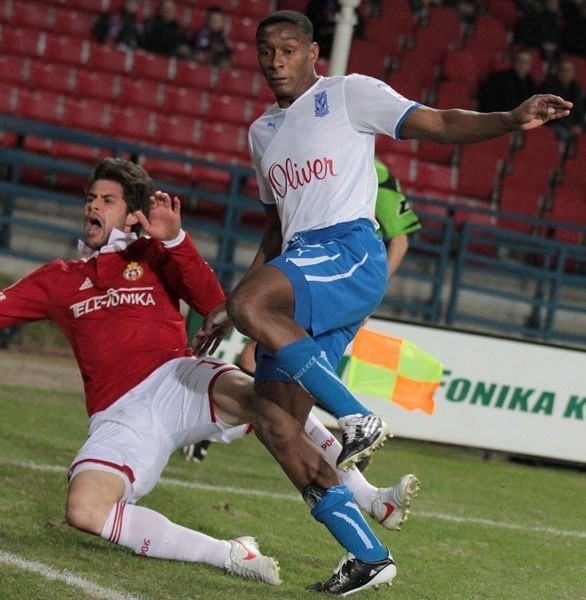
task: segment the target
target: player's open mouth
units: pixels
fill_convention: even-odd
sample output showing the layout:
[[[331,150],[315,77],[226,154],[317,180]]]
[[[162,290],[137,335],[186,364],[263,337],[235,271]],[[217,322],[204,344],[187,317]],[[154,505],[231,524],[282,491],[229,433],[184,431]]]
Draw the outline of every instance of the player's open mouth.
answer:
[[[86,234],[90,235],[98,233],[102,230],[102,225],[100,221],[96,218],[90,217],[86,219]]]

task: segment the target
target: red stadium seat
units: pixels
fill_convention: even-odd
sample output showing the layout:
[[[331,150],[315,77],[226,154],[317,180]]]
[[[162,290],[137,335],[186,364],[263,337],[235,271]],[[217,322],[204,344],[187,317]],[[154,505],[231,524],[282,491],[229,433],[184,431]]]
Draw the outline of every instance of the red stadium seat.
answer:
[[[116,48],[99,44],[95,42],[89,42],[88,55],[86,59],[86,65],[89,70],[116,73],[122,75],[128,73],[132,63],[133,53],[120,48]]]
[[[372,42],[365,39],[355,38],[352,42],[347,68],[347,73],[359,73],[383,80],[386,74],[389,64],[385,50],[375,42]]]
[[[218,76],[215,88],[216,91],[224,94],[254,98],[258,96],[261,86],[261,76],[258,72],[242,69],[223,69],[218,72]]]
[[[70,10],[69,8],[57,8],[55,15],[55,21],[53,29],[56,34],[87,39],[92,27],[94,21],[96,17],[95,14],[83,11]]]
[[[444,55],[441,65],[441,75],[442,79],[452,82],[459,82],[466,85],[470,89],[475,91],[480,81],[480,68],[478,59],[474,53],[457,50],[449,50]]]
[[[9,21],[10,27],[21,27],[39,30],[40,31],[48,31],[52,29],[54,22],[54,14],[55,10],[53,6],[34,3],[12,2],[12,13]]]
[[[33,29],[13,28],[3,24],[0,33],[0,54],[5,55],[17,55],[34,58],[41,56],[45,34]]]
[[[9,114],[17,112],[19,89],[18,87],[8,82],[4,82],[0,81],[0,113],[5,113]]]
[[[190,87],[206,90],[210,89],[214,86],[217,76],[216,69],[208,65],[199,64],[192,61],[178,60],[174,83],[181,86]]]
[[[27,91],[21,90],[19,94],[18,114],[23,117],[50,123],[57,124],[63,122],[64,100],[62,95],[49,91]]]
[[[458,191],[461,195],[484,201],[490,202],[503,165],[508,156],[510,140],[507,135],[497,138],[473,144],[464,145],[459,148],[458,173]]]
[[[27,58],[22,56],[12,55],[0,55],[0,81],[7,83],[12,83],[18,85],[24,84],[28,78],[28,68],[31,61]]]
[[[119,99],[120,103],[126,106],[135,106],[158,110],[164,105],[165,89],[164,84],[153,80],[126,78],[125,77],[121,79],[121,85]]]
[[[456,146],[452,144],[441,144],[428,140],[418,140],[417,157],[422,160],[448,165],[452,165],[456,149]]]
[[[147,144],[154,138],[156,131],[156,114],[150,110],[140,107],[129,106],[122,108],[114,105],[111,109],[108,129],[111,136],[117,138],[129,139],[141,143]]]
[[[180,86],[170,85],[166,88],[166,92],[161,109],[165,114],[180,114],[186,116],[190,116],[193,118],[199,118],[207,116],[209,102],[208,98],[209,92],[198,89]]]
[[[545,190],[541,193],[535,189],[527,186],[524,180],[509,177],[505,177],[502,182],[499,194],[498,205],[499,211],[512,213],[516,215],[533,217],[536,218],[540,216],[544,201],[544,196]],[[532,233],[535,229],[535,225],[529,221],[508,218],[500,213],[497,220],[500,226],[522,233]]]
[[[240,126],[235,124],[220,122],[206,122],[202,122],[202,127],[198,146],[201,150],[211,152],[222,152],[231,156],[248,156],[247,135],[247,130],[244,126]]]
[[[562,180],[564,185],[569,185],[577,187],[581,187],[586,190],[586,166],[582,160],[574,158],[565,161],[562,165]]]
[[[44,50],[42,53],[43,58],[49,62],[55,62],[77,66],[86,63],[90,47],[90,42],[84,39],[58,35],[59,34],[47,34],[44,41]]]
[[[160,114],[158,117],[158,132],[165,132],[165,143],[190,150],[192,150],[196,147],[199,130],[202,122],[189,116]]]
[[[242,41],[234,41],[233,46],[232,63],[235,68],[240,69],[256,70],[258,68],[257,57],[257,51],[256,44]]]
[[[42,90],[47,90],[67,94],[73,91],[75,86],[76,70],[72,66],[60,64],[46,63],[43,61],[36,60],[31,62],[30,71],[29,85],[35,89]]]
[[[240,16],[233,13],[229,19],[229,24],[228,33],[231,39],[235,41],[242,41],[251,44],[255,44],[255,39],[256,29],[258,24],[258,20],[245,16]]]
[[[174,58],[158,55],[137,50],[133,54],[133,59],[130,71],[130,76],[145,79],[152,79],[158,81],[169,81],[173,79],[175,75],[177,60]]]
[[[469,110],[474,110],[476,106],[475,90],[466,83],[455,81],[446,81],[438,83],[433,104],[434,108],[442,109],[457,108]]]
[[[108,113],[107,110],[108,105],[99,100],[71,98],[65,100],[64,121],[64,125],[73,128],[100,134],[107,134],[106,126]]]
[[[119,97],[121,85],[121,76],[113,73],[94,71],[87,69],[78,69],[75,87],[73,92],[76,97],[80,98],[97,99],[109,102],[115,101]]]
[[[216,121],[224,121],[234,123],[243,126],[247,126],[251,123],[252,119],[253,101],[230,95],[218,93],[210,93],[208,97],[208,108],[207,115],[209,119]]]

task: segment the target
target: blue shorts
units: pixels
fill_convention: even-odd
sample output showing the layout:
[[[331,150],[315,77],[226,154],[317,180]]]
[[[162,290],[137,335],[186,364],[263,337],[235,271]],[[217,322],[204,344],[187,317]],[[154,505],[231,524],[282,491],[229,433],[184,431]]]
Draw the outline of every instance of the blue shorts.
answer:
[[[388,273],[386,249],[381,239],[376,233],[373,224],[364,218],[356,221],[338,224],[327,228],[295,234],[282,254],[267,264],[280,269],[289,279],[294,290],[295,311],[294,318],[325,352],[332,367],[336,368],[348,344],[352,340],[362,323],[379,305],[386,290]],[[290,381],[287,375],[275,369],[273,356],[264,347],[257,347],[256,360],[255,385],[267,381]]]

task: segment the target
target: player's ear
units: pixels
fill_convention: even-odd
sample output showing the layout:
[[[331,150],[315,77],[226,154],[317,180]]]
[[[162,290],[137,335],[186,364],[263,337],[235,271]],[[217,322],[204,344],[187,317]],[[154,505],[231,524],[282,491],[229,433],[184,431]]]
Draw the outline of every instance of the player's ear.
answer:
[[[138,219],[135,213],[131,212],[126,215],[126,226],[131,227],[137,224],[138,223]]]

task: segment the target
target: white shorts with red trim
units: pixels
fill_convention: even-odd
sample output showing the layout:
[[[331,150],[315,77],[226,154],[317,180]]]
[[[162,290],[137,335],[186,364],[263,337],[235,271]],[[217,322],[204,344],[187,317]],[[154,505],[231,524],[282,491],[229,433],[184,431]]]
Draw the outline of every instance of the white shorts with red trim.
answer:
[[[184,446],[207,440],[228,443],[243,436],[250,430],[250,426],[244,425],[233,427],[218,420],[215,416],[213,406],[213,384],[220,376],[237,367],[218,359],[185,357],[172,360],[158,368],[146,379],[105,410],[92,416],[89,425],[89,436],[73,461],[69,474],[70,479],[83,470],[94,469],[116,473],[125,480],[126,486],[125,502],[135,502],[150,492],[156,484],[172,453]]]

